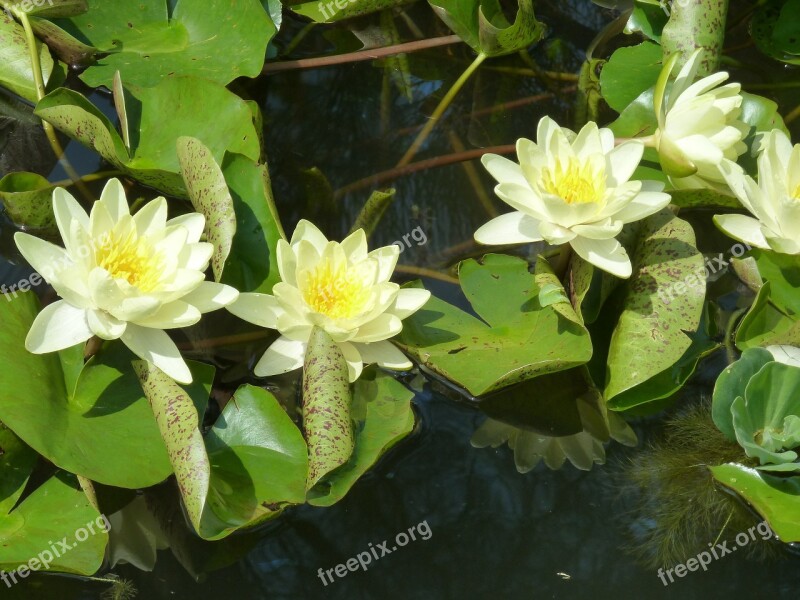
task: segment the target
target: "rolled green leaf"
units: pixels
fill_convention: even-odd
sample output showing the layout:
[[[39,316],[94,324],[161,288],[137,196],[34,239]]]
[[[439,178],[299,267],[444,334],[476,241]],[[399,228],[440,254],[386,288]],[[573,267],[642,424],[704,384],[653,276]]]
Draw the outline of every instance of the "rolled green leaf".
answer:
[[[302,410],[304,429],[309,455],[309,470],[306,486],[309,490],[327,474],[347,462],[354,449],[354,436],[351,418],[351,405],[352,397],[349,383],[347,363],[340,348],[323,329],[316,327],[312,330],[307,347],[303,375],[303,395]]]

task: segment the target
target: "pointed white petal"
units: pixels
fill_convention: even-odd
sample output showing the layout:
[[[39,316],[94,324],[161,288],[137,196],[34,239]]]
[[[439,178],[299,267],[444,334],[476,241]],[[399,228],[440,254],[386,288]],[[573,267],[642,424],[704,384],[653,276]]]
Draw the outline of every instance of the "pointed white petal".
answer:
[[[498,183],[504,182],[513,183],[523,186],[527,186],[527,181],[520,165],[504,157],[494,154],[488,153],[481,156],[481,162]]]
[[[614,215],[614,219],[620,220],[623,224],[628,223],[642,219],[660,210],[668,205],[671,200],[671,196],[666,193],[651,191],[643,191],[635,196],[628,204]]]
[[[351,383],[357,380],[363,369],[363,360],[361,354],[354,344],[347,342],[342,342],[338,344],[348,365],[348,372],[349,380]]]
[[[136,324],[144,327],[160,329],[170,329],[190,326],[195,324],[200,321],[201,316],[200,312],[196,307],[181,300],[177,300],[161,306],[154,312],[144,317],[134,320]]]
[[[98,337],[105,340],[112,340],[117,339],[126,331],[127,322],[119,320],[102,310],[88,310],[86,312],[88,325],[94,334]]]
[[[239,293],[235,288],[227,285],[213,282],[203,281],[197,288],[182,297],[182,300],[192,305],[199,310],[200,313],[207,313],[228,306],[237,300]]]
[[[362,344],[354,344],[355,348],[359,351],[364,364],[371,364],[375,363],[382,367],[397,370],[405,370],[409,369],[413,366],[411,362],[398,348],[388,341],[378,341],[378,342]]]
[[[277,263],[281,280],[290,285],[297,286],[296,276],[297,264],[297,259],[294,248],[287,242],[282,239],[278,241],[276,250],[277,258]]]
[[[71,232],[71,223],[76,220],[84,229],[88,229],[89,219],[88,215],[72,195],[62,188],[56,188],[53,193],[53,208],[57,226],[64,242],[68,252],[72,254],[77,251]]]
[[[275,296],[259,293],[241,293],[236,300],[231,305],[227,306],[227,310],[239,318],[259,326],[271,329],[277,329],[278,317],[284,313],[281,304]]]
[[[115,178],[108,181],[103,190],[99,202],[103,204],[114,222],[120,220],[122,216],[129,214],[129,209],[124,189],[121,182]]]
[[[133,216],[133,220],[136,226],[137,231],[140,236],[149,235],[153,232],[165,229],[167,220],[167,203],[164,197],[159,197],[147,203]]]
[[[166,227],[170,228],[179,227],[183,227],[188,231],[187,243],[195,243],[200,240],[205,228],[205,216],[196,212],[192,212],[173,218],[166,222]]]
[[[294,246],[301,240],[305,240],[311,243],[317,250],[321,254],[328,243],[327,239],[322,233],[314,224],[307,220],[301,219],[298,223],[293,233],[290,244]]]
[[[543,237],[539,229],[540,222],[525,213],[516,211],[511,213],[507,213],[494,218],[479,228],[474,235],[475,241],[485,245],[500,245],[541,241]]]
[[[575,238],[577,234],[571,230],[545,221],[542,221],[539,225],[539,230],[542,236],[549,244],[558,245],[568,242]],[[581,226],[574,226],[576,229]]]
[[[383,340],[391,337],[399,333],[402,329],[402,322],[396,315],[385,313],[380,315],[368,323],[359,328],[355,336],[350,339],[355,342],[371,342]]]
[[[591,239],[608,239],[616,237],[622,230],[623,223],[619,220],[607,219],[603,221],[578,225],[571,227],[573,238],[577,235],[583,237]]]
[[[394,305],[389,309],[395,316],[402,320],[414,313],[425,305],[432,295],[428,290],[416,288],[403,288],[398,291],[394,301]]]
[[[47,306],[37,315],[25,340],[25,348],[32,353],[39,354],[56,351],[76,345],[89,339],[93,334],[88,324],[86,310],[72,306],[65,301],[61,300]]]
[[[769,245],[765,237],[762,232],[760,222],[756,219],[745,215],[731,214],[722,214],[713,216],[713,220],[717,227],[731,237],[737,240],[762,249],[769,249]]]
[[[644,150],[644,144],[638,141],[632,140],[621,144],[613,149],[606,155],[607,161],[607,187],[616,187],[628,181],[641,160]]]
[[[396,266],[399,256],[400,251],[399,246],[391,245],[378,248],[369,253],[368,257],[376,260],[377,268],[374,279],[375,283],[385,282],[389,280]]]
[[[597,267],[621,278],[629,278],[632,272],[632,266],[626,251],[616,239],[595,240],[579,237],[570,242],[571,246],[580,257]]]
[[[341,242],[341,246],[348,260],[352,263],[360,262],[367,256],[368,248],[366,235],[363,229],[359,229],[349,235]]]
[[[177,347],[168,335],[163,330],[143,327],[129,323],[124,334],[120,338],[131,351],[139,357],[152,363],[170,377],[179,383],[186,384],[191,383],[192,376]]]
[[[283,336],[281,336],[270,346],[255,366],[254,370],[254,374],[259,377],[266,377],[291,371],[302,367],[304,362],[306,346],[306,342],[291,340]]]

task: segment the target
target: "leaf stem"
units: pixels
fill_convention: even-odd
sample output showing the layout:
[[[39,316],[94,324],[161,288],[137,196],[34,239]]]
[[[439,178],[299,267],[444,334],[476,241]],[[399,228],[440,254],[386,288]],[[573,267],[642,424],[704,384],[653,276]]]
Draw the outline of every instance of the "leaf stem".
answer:
[[[25,32],[26,40],[30,54],[31,64],[36,90],[37,101],[41,101],[46,93],[37,41],[30,23],[27,13],[15,7],[11,11],[20,22]],[[45,120],[40,120],[53,152],[67,174],[86,199],[90,201],[94,200],[92,193],[83,183],[80,177],[66,157],[63,149],[51,124]]]
[[[408,165],[426,140],[438,121],[448,108],[457,94],[466,82],[488,56],[480,52],[473,61],[451,87],[442,99],[421,131],[396,166],[398,168]]]

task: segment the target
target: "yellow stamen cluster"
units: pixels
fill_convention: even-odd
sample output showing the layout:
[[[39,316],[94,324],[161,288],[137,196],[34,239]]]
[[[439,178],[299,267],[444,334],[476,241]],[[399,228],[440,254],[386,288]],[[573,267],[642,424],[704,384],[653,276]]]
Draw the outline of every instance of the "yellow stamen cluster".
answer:
[[[542,178],[541,183],[542,187],[546,192],[562,198],[567,204],[582,203],[596,203],[602,200],[605,189],[605,183],[602,171],[589,164],[582,163],[576,158],[570,158],[566,165],[560,161],[556,162],[555,168],[543,168],[541,174]]]
[[[364,278],[363,274],[343,260],[335,260],[326,258],[321,260],[315,268],[302,274],[299,282],[301,292],[305,301],[312,310],[332,318],[350,318],[362,312],[370,296],[370,288]]]
[[[143,292],[149,292],[158,287],[163,271],[163,259],[148,240],[139,236],[135,230],[131,228],[124,232],[115,227],[95,250],[95,260],[97,265],[107,270],[112,278],[125,280]]]

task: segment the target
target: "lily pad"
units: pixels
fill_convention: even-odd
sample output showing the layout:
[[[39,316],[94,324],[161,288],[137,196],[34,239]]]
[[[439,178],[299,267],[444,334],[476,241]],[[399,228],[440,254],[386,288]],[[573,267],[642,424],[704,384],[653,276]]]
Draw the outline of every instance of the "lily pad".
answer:
[[[52,193],[54,188],[47,179],[35,173],[21,172],[12,172],[0,179],[0,199],[9,218],[19,227],[41,229],[39,228],[55,229],[55,218],[52,206]]]
[[[568,301],[542,307],[539,300],[539,290],[548,283],[561,285],[543,259],[538,262],[535,275],[529,272],[527,262],[515,257],[489,254],[479,262],[471,259],[460,264],[459,278],[463,292],[479,318],[435,297],[431,298],[424,307],[403,321],[403,331],[395,341],[424,367],[446,378],[476,396],[547,373],[558,371],[586,363],[593,353],[589,335]]]
[[[620,113],[643,92],[654,86],[661,71],[662,51],[660,46],[651,42],[644,42],[639,45],[621,48],[615,51],[603,67],[600,76],[600,81],[603,97],[611,108]]]
[[[299,15],[307,17],[318,23],[329,23],[373,13],[409,4],[417,0],[313,0],[286,7],[291,11]]]
[[[666,208],[643,221],[632,253],[633,274],[625,285],[621,312],[611,338],[607,361],[607,375],[604,394],[611,408],[617,410],[625,409],[664,397],[676,389],[673,375],[668,374],[664,389],[636,388],[665,372],[681,361],[693,343],[693,336],[699,329],[705,296],[704,259],[696,247],[695,235],[691,226]]]
[[[276,32],[276,27],[259,0],[142,0],[118,3],[105,0],[87,0],[89,10],[85,14],[69,19],[59,19],[52,22],[74,38],[107,54],[81,74],[81,79],[91,87],[105,86],[111,90],[114,75],[118,70],[126,83],[147,87],[154,86],[165,79],[189,75],[209,80],[225,85],[239,77],[255,77],[260,74],[264,62],[267,45]]]
[[[545,35],[545,26],[536,20],[532,0],[519,0],[519,9],[513,24],[507,21],[498,0],[428,0],[436,14],[466,43],[478,53],[491,57],[504,55],[522,50],[539,41]]]
[[[0,419],[31,447],[61,468],[104,484],[129,488],[147,487],[163,481],[171,474],[168,458],[149,406],[142,394],[131,368],[132,354],[119,342],[110,342],[86,364],[77,379],[67,357],[63,362],[58,354],[33,355],[24,349],[24,340],[38,310],[38,304],[33,293],[25,293],[0,304],[3,326],[0,332],[0,351],[5,358],[0,374],[0,384],[7,391],[0,396]],[[214,370],[208,366],[195,363],[190,365],[195,381],[189,388],[193,396],[207,396]],[[61,356],[74,352],[80,348],[62,351]]]
[[[308,503],[315,506],[330,506],[342,498],[362,475],[378,461],[382,455],[412,431],[415,422],[411,402],[414,394],[389,375],[381,372],[376,367],[370,367],[364,371],[355,384],[352,412],[355,431],[355,447],[352,455],[346,463],[331,473],[308,492]]]
[[[728,0],[700,1],[680,1],[671,3],[669,20],[663,28],[660,41],[665,58],[677,52],[681,53],[677,66],[681,68],[696,49],[702,48],[702,56],[697,76],[704,77],[717,71],[722,51],[728,7]]]
[[[106,116],[79,93],[63,88],[54,91],[39,102],[35,112],[65,134],[93,149],[109,162],[132,177],[169,195],[185,198],[187,194],[180,172],[180,165],[176,151],[177,140],[183,136],[191,136],[201,141],[220,164],[226,151],[240,153],[258,162],[260,156],[259,138],[253,123],[253,114],[247,103],[220,85],[195,77],[176,77],[167,79],[153,88],[125,87],[126,105],[131,148],[129,153],[120,135]],[[214,119],[197,120],[199,113],[214,114]]]
[[[732,419],[731,408],[736,398],[744,394],[748,381],[763,367],[774,360],[773,355],[765,349],[759,348],[751,348],[744,351],[739,359],[724,369],[718,377],[714,388],[712,404],[712,415],[715,425],[731,441],[737,441]]]
[[[797,16],[800,6],[800,0],[777,0],[779,1],[764,2],[757,6],[754,12],[750,27],[751,35],[759,50],[765,54],[780,61],[792,64],[800,64],[800,22],[798,22]]]
[[[739,464],[731,463],[710,468],[714,478],[724,486],[735,492],[753,507],[768,522],[771,529],[781,541],[788,543],[793,542],[800,542],[800,522],[797,517],[800,512],[800,477],[781,477],[768,474]]]
[[[34,103],[37,99],[37,94],[31,64],[31,58],[24,30],[8,13],[0,10],[0,85]],[[37,42],[44,83],[47,83],[54,68],[54,62],[46,45]]]
[[[73,474],[58,472],[30,494],[10,513],[0,515],[0,571],[15,571],[21,566],[33,566],[34,559],[39,570],[91,575],[101,567],[108,539],[106,521],[92,505]],[[69,545],[69,552],[65,551],[63,544]],[[21,574],[17,573],[18,582],[22,580]],[[52,552],[53,547],[62,552]]]

